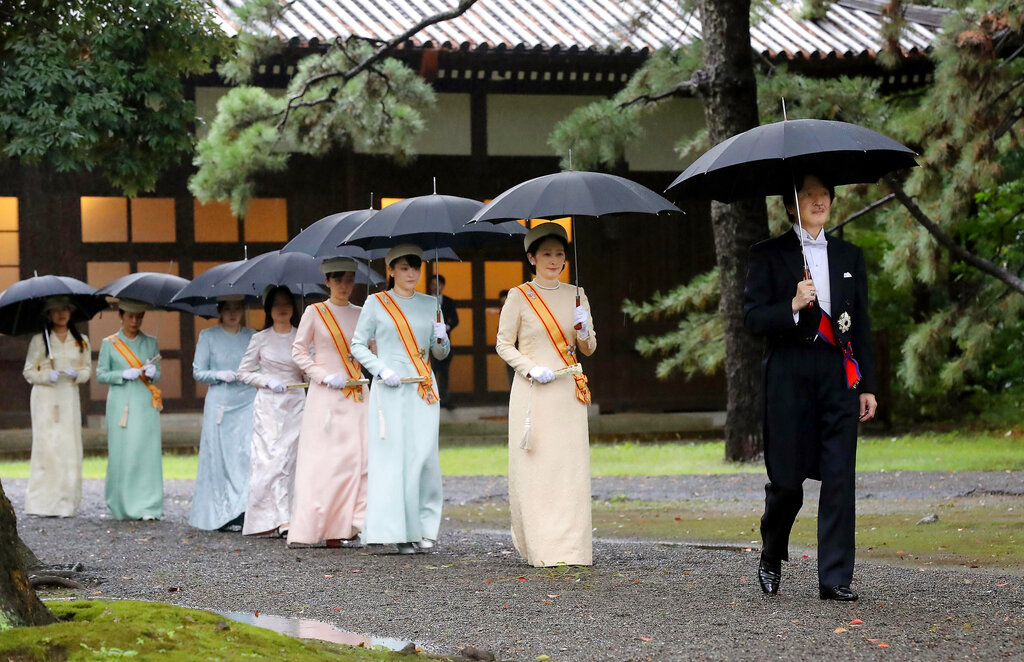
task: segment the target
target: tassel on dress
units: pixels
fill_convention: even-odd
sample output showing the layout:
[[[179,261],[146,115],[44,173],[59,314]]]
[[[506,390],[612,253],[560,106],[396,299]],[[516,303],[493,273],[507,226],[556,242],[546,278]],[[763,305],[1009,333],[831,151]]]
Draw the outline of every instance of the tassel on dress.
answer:
[[[385,419],[382,408],[378,408],[379,439],[384,440],[386,437],[385,423]]]
[[[120,427],[124,428],[127,427],[129,411],[129,406],[126,402],[120,421]]]
[[[530,382],[530,387],[528,397],[528,405],[527,412],[524,424],[522,437],[519,444],[520,449],[527,451],[531,450],[530,440],[531,434],[531,416],[532,404],[533,380],[531,377]]]

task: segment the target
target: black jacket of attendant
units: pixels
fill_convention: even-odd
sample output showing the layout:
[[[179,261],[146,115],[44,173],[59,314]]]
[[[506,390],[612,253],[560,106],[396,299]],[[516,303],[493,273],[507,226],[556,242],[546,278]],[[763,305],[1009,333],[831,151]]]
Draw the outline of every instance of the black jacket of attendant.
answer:
[[[761,242],[753,246],[750,252],[744,297],[744,324],[752,333],[765,336],[766,344],[763,364],[766,368],[776,346],[814,343],[821,316],[821,309],[817,306],[800,310],[799,323],[793,323],[792,300],[796,294],[798,284],[803,278],[803,264],[799,237],[790,229],[781,235]],[[861,372],[860,393],[876,393],[876,383],[868,309],[867,279],[863,253],[859,247],[836,236],[829,235],[827,249],[829,267],[832,325],[835,337],[841,347],[850,342]],[[840,330],[839,320],[843,313],[849,314],[850,326],[844,331]]]

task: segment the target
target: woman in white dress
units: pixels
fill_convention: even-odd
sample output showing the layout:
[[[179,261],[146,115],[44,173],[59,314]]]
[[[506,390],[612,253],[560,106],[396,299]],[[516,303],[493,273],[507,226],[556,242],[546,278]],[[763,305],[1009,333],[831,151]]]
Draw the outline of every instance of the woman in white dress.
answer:
[[[32,445],[29,480],[25,501],[25,512],[30,515],[69,517],[76,514],[81,498],[82,440],[79,385],[89,382],[91,374],[91,354],[88,338],[80,333],[70,322],[73,305],[69,297],[52,297],[46,301],[43,314],[46,318],[44,331],[31,339],[22,375],[32,386],[30,404],[32,423]]]
[[[303,382],[302,371],[292,359],[292,347],[296,334],[297,310],[293,296],[287,287],[279,286],[268,289],[264,301],[266,320],[264,329],[253,336],[238,369],[239,380],[258,389],[254,407],[248,502],[243,530],[244,535],[270,535],[285,536],[289,528],[295,475],[296,452],[306,394],[302,388],[287,388]]]

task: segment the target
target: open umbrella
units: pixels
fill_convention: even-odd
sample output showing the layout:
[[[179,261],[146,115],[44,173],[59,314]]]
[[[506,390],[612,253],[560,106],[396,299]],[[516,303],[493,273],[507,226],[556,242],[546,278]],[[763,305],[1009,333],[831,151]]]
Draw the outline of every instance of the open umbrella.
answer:
[[[318,258],[337,257],[367,258],[365,249],[355,246],[339,247],[339,244],[361,224],[378,212],[373,208],[336,213],[322,218],[303,230],[281,249],[281,253],[300,252]]]
[[[169,273],[149,272],[138,272],[121,277],[104,286],[98,290],[97,294],[118,298],[125,298],[143,302],[158,308],[167,308],[176,294],[190,283],[187,279]]]
[[[218,294],[214,290],[221,282],[226,275],[246,261],[239,260],[218,265],[207,270],[198,276],[180,290],[170,301],[171,306],[182,304],[201,307],[197,310],[204,310],[201,306],[211,303]],[[250,302],[256,301],[254,296]],[[202,311],[200,315],[207,316]]]
[[[61,276],[46,275],[33,277],[15,283],[0,294],[0,333],[8,335],[18,335],[40,332],[44,329],[45,318],[41,315],[46,299],[53,296],[68,296],[75,307],[72,312],[71,323],[89,321],[95,314],[107,308],[105,297],[96,295],[96,290],[87,284],[74,278]]]
[[[553,219],[569,217],[572,226],[573,266],[577,291],[579,287],[579,275],[576,247],[575,218],[579,216],[598,218],[604,216],[631,214],[657,215],[663,213],[683,213],[676,206],[657,193],[637,183],[622,177],[603,173],[569,170],[535,178],[519,184],[501,193],[475,215],[470,223],[495,223],[516,219]],[[577,293],[577,307],[580,300]]]
[[[217,295],[238,294],[261,296],[267,287],[279,285],[287,286],[294,294],[305,296],[313,294],[322,295],[324,276],[320,269],[321,260],[302,252],[283,253],[279,251],[273,251],[258,256],[244,262],[223,276],[220,282],[212,288]],[[356,283],[363,284],[371,283],[376,284],[383,282],[383,278],[363,263],[357,262]]]

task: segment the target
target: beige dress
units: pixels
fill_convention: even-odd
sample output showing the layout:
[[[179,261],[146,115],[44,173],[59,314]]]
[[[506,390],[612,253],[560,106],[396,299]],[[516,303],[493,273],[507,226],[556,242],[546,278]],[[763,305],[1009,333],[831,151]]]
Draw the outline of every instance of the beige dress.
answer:
[[[512,538],[517,550],[534,567],[592,564],[592,535],[588,421],[586,406],[577,399],[575,380],[570,376],[561,376],[547,384],[531,383],[528,377],[530,369],[540,364],[556,371],[565,365],[537,316],[521,292],[513,287],[500,314],[496,351],[515,371],[509,406],[509,494]],[[584,340],[577,339],[573,324],[576,287],[560,283],[557,289],[549,290],[533,285],[561,326],[566,338],[576,342],[579,354],[589,356],[596,350],[596,340],[588,300],[581,289],[581,305],[587,309],[589,336]],[[531,419],[529,450],[520,448],[527,416]]]
[[[82,473],[82,429],[79,386],[88,382],[91,376],[91,354],[87,337],[83,336],[84,347],[79,347],[69,331],[62,342],[55,334],[51,334],[52,368],[61,371],[72,368],[78,373],[74,380],[62,372],[56,384],[50,381],[51,364],[42,333],[34,336],[30,342],[23,373],[25,378],[32,386],[30,404],[32,423],[32,446],[29,481],[25,499],[25,513],[37,515],[67,517],[75,515],[80,504]]]

